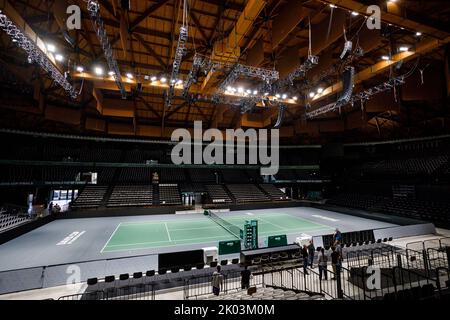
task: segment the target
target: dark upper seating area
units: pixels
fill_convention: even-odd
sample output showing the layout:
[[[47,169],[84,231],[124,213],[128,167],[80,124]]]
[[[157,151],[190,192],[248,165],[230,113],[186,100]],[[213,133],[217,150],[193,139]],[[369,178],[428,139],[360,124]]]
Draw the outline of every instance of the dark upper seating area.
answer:
[[[106,186],[88,185],[79,193],[77,198],[73,201],[72,206],[74,208],[95,208],[101,205],[107,191],[108,187]]]
[[[138,185],[136,186],[116,186],[113,191],[107,203],[107,207],[115,207],[138,206],[153,206],[153,189],[151,185]]]
[[[269,197],[260,190],[256,185],[250,184],[231,184],[226,186],[230,192],[237,203],[255,202],[259,202],[270,201]]]
[[[288,200],[289,199],[282,191],[271,184],[260,184],[259,186],[267,195],[271,200],[276,201]]]

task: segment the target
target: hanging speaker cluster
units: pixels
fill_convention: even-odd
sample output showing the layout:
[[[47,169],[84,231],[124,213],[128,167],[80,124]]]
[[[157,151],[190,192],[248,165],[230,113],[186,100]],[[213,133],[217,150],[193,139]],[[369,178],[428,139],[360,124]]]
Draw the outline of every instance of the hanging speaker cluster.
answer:
[[[343,74],[343,90],[337,101],[337,104],[342,105],[347,104],[350,100],[352,96],[353,91],[354,83],[355,68],[351,66],[346,68]]]
[[[352,41],[346,41],[344,47],[344,48],[340,56],[341,61],[342,60],[345,60],[352,52],[353,45]]]
[[[284,105],[280,105],[279,110],[278,118],[276,124],[274,125],[274,129],[279,129],[281,126],[284,120],[285,113],[286,109],[286,106]]]

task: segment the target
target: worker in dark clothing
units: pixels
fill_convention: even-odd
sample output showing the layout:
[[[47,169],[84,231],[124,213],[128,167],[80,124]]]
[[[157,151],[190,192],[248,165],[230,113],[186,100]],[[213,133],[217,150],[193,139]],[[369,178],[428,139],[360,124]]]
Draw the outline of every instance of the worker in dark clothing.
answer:
[[[241,272],[241,285],[242,289],[249,289],[250,286],[251,272],[252,271],[248,270],[248,266],[245,266],[244,270],[242,271]]]
[[[309,274],[307,270],[308,264],[308,256],[309,258],[308,247],[305,245],[304,245],[301,252],[303,260],[303,269],[305,274],[307,275]]]

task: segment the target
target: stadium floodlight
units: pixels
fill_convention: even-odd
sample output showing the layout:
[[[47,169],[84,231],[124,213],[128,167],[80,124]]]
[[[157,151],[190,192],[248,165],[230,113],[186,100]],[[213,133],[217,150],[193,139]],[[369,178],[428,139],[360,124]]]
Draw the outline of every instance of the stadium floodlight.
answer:
[[[63,55],[59,54],[56,54],[55,56],[55,60],[59,62],[63,62],[64,60],[64,59]]]
[[[47,44],[47,50],[52,53],[56,52],[56,48],[54,44]]]
[[[55,83],[59,84],[68,94],[72,99],[76,99],[79,94],[69,82],[67,79],[53,63],[47,55],[37,47],[33,41],[25,35],[21,29],[17,26],[4,14],[0,12],[0,29],[4,31],[16,44],[19,47],[26,52],[28,56],[27,58],[29,63],[37,63],[42,69],[48,73],[49,77],[51,77]]]
[[[84,72],[84,67],[80,66],[77,66],[76,70],[78,70],[76,71],[80,73]]]
[[[104,74],[104,72],[103,68],[102,68],[98,66],[94,68],[94,71],[97,76],[100,76]]]
[[[320,88],[317,89],[317,93],[320,94],[322,94],[324,90],[324,89],[320,87]]]
[[[167,78],[165,77],[161,77],[160,80],[161,83],[166,83],[167,82]]]
[[[314,98],[316,94],[314,92],[310,92],[309,95],[310,98]]]
[[[126,75],[129,80],[130,78],[130,80],[134,78],[133,75],[134,74],[128,73]]]
[[[93,0],[87,0],[87,9],[89,13],[93,27],[103,50],[105,58],[107,62],[109,69],[114,72],[113,76],[116,83],[118,87],[123,99],[126,99],[127,95],[124,85],[122,81],[122,77],[110,43],[108,37],[104,24],[100,14],[100,5],[97,1]]]
[[[155,82],[157,79],[157,77],[155,76],[153,76],[149,79],[153,82]]]

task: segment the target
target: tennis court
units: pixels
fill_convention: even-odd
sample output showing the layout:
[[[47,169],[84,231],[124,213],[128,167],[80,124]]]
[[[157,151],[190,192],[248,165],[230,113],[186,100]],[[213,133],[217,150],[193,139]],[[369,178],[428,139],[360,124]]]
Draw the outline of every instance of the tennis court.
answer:
[[[193,219],[182,219],[162,221],[157,221],[120,223],[115,230],[103,248],[101,252],[114,252],[167,247],[181,245],[198,244],[232,240],[237,238],[208,217]],[[332,228],[297,217],[287,214],[280,214],[244,215],[234,216],[221,215],[219,216],[227,222],[242,229],[246,220],[258,220],[259,238],[273,235],[294,234],[306,233],[319,231],[324,232],[333,232]]]

